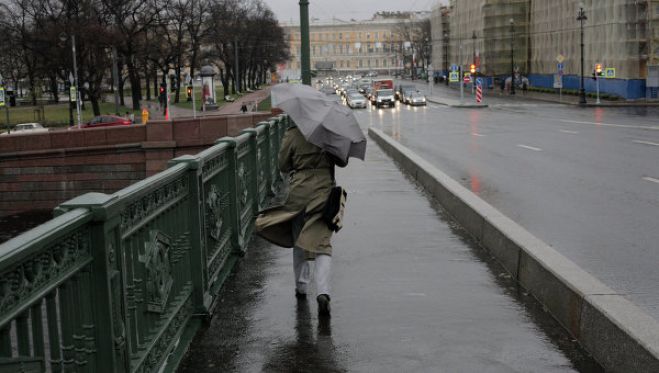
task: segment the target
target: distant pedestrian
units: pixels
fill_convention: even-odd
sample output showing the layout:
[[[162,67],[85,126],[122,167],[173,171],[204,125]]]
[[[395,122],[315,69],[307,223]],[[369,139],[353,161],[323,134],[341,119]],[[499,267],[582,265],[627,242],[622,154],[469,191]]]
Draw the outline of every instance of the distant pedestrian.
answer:
[[[247,106],[245,102],[243,102],[240,109],[243,114],[247,112],[248,110]]]

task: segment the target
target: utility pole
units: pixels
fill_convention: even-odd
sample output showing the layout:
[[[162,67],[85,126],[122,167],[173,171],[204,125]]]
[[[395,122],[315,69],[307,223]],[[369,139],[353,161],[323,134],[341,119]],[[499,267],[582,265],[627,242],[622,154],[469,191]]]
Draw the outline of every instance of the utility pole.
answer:
[[[76,86],[76,90],[77,98],[76,96],[77,119],[78,129],[80,129],[82,124],[81,121],[81,110],[80,97],[81,99],[80,91],[79,78],[77,68],[76,54],[76,50],[75,35],[72,33],[71,35],[73,60],[74,74]]]
[[[448,57],[449,51],[449,44],[448,46],[449,40],[449,35],[445,31],[444,36],[445,56],[444,62],[446,75],[445,80],[446,85],[449,86],[449,78],[450,74],[449,69],[449,55]]]
[[[235,69],[234,73],[235,79],[235,83],[237,92],[241,92],[241,86],[239,70],[239,60],[238,47],[238,43],[237,38],[234,38],[235,63]]]
[[[587,104],[585,93],[584,70],[584,21],[588,19],[585,14],[584,6],[583,2],[580,2],[579,5],[577,20],[580,21],[581,37],[581,45],[580,43],[581,51],[581,74],[579,96],[580,96],[579,103],[581,105]]]
[[[117,50],[115,46],[112,46],[112,70],[113,76],[114,94],[115,108],[115,112],[118,116],[120,114],[119,109],[120,104],[119,99],[119,91],[118,93],[119,87],[118,67],[117,65],[118,61]]]
[[[462,105],[464,102],[464,70],[462,61],[460,57],[459,73],[460,95],[461,95],[460,102]],[[461,58],[462,57],[462,43],[460,39],[459,50],[460,48],[460,56]]]
[[[514,36],[515,38],[514,31],[514,20],[512,17],[509,22],[511,27],[511,84],[510,93],[511,95],[515,95],[515,79],[514,58]]]

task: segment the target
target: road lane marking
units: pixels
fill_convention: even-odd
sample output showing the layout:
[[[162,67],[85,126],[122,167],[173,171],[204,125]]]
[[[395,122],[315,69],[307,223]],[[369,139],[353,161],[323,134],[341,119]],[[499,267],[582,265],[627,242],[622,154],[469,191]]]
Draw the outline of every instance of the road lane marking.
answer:
[[[655,146],[659,147],[659,143],[655,143],[641,140],[632,140],[633,143],[647,145]]]
[[[534,151],[539,152],[543,150],[540,148],[530,146],[519,144],[516,146],[518,147]]]
[[[657,179],[650,177],[643,177],[643,180],[649,181],[655,183],[659,184],[659,179]]]
[[[578,131],[564,130],[559,130],[560,132],[568,134],[579,134],[579,132]]]
[[[617,124],[605,123],[589,122],[583,121],[563,120],[559,120],[564,123],[583,124],[612,127],[625,128],[644,129],[655,130],[659,130],[659,126],[647,126],[629,125]]]
[[[481,137],[485,137],[485,135],[473,132],[472,135],[474,136]]]

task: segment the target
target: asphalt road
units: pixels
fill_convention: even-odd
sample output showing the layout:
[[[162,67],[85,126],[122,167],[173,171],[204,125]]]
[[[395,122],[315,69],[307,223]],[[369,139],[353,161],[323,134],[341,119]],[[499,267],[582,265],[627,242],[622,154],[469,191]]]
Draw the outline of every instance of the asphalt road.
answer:
[[[434,104],[413,108],[398,105],[395,109],[370,109],[355,111],[363,127],[374,126],[381,129],[432,163],[612,288],[627,295],[629,299],[659,320],[659,204],[659,110],[655,108],[579,108],[528,100],[518,97],[514,100],[497,97],[498,93],[485,96],[491,106],[487,109],[458,109]],[[453,98],[459,97],[456,92],[438,86],[433,93]],[[427,92],[427,85],[419,85]]]

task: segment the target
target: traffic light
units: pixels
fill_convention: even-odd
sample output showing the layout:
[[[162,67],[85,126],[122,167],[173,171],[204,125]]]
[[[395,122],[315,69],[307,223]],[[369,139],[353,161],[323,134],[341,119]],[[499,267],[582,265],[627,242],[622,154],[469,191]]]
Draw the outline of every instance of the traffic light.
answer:
[[[476,66],[475,64],[471,64],[470,67],[470,72],[471,74],[475,74],[476,72]]]
[[[595,65],[595,68],[592,75],[593,80],[597,80],[599,77],[603,77],[604,75],[602,67],[602,65],[598,63],[598,64]]]

